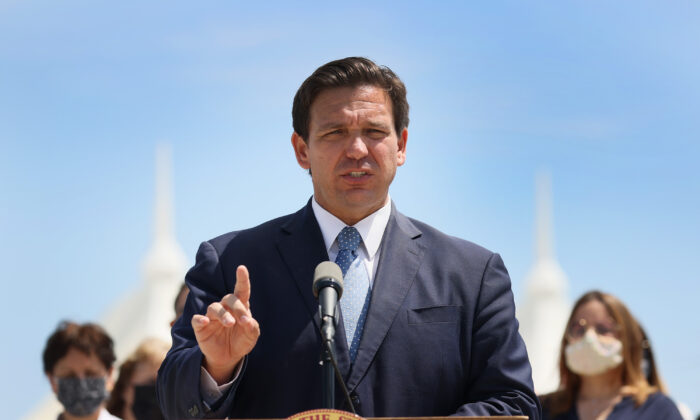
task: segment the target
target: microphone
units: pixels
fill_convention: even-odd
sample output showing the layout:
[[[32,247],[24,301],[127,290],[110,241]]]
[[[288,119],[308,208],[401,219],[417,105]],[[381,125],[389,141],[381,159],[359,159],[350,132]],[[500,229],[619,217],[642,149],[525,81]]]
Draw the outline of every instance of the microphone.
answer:
[[[323,261],[315,269],[312,289],[314,295],[319,301],[319,313],[321,320],[320,330],[323,348],[321,357],[322,375],[322,399],[324,407],[331,409],[335,408],[335,399],[334,376],[342,388],[346,402],[352,413],[357,413],[336,362],[333,349],[334,343],[335,328],[339,321],[338,303],[343,291],[343,280],[342,271],[336,263],[328,261]]]
[[[313,288],[313,293],[319,302],[319,313],[321,321],[321,336],[324,341],[334,341],[335,327],[338,322],[338,317],[337,304],[343,292],[343,281],[342,272],[339,266],[333,262],[325,261],[317,265],[314,273]]]

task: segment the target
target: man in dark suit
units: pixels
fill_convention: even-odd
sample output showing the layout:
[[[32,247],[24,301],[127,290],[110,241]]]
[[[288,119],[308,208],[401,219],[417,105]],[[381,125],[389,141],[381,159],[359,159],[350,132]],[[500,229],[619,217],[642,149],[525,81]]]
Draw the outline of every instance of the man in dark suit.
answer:
[[[335,344],[338,364],[358,414],[367,417],[465,415],[526,415],[539,420],[539,403],[534,393],[526,350],[518,331],[509,277],[499,256],[469,242],[442,233],[397,211],[387,192],[397,170],[406,160],[408,109],[405,86],[392,71],[363,58],[352,57],[332,62],[317,69],[300,87],[294,99],[292,144],[299,165],[310,172],[315,194],[300,211],[246,230],[233,232],[203,243],[186,278],[190,291],[184,314],[172,328],[173,345],[158,374],[158,393],[161,406],[167,418],[232,417],[258,418],[283,417],[322,406],[318,308],[311,287],[315,266],[325,260],[337,261],[344,271],[345,287]],[[348,409],[338,387],[337,408]]]

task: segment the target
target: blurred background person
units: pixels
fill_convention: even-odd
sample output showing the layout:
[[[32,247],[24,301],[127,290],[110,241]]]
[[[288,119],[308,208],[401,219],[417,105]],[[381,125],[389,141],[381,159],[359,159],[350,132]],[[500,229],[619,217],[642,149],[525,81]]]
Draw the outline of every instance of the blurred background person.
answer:
[[[559,366],[561,382],[558,391],[541,397],[544,420],[647,420],[683,420],[672,399],[668,397],[655,365],[650,347],[639,325],[624,304],[614,296],[598,291],[592,291],[583,295],[574,305],[561,345]]]
[[[177,319],[181,316],[184,311],[186,300],[189,293],[189,289],[184,281],[178,293],[174,302],[175,318],[171,321],[170,326],[172,327]]]
[[[156,400],[155,382],[158,370],[169,348],[169,344],[159,339],[150,338],[143,341],[134,352],[120,366],[118,378],[106,407],[109,412],[125,420],[160,420],[164,418],[161,413]]]
[[[101,327],[93,323],[79,324],[63,320],[48,339],[43,354],[44,371],[50,382],[53,391],[63,407],[63,412],[58,416],[58,420],[120,420],[105,410],[105,404],[113,385],[112,372],[115,358],[113,341]]]

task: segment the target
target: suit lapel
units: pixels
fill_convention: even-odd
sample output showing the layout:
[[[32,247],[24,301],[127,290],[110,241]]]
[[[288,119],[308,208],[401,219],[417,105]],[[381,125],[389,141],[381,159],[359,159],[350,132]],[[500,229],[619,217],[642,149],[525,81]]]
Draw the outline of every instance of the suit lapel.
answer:
[[[303,300],[306,308],[314,322],[317,332],[321,326],[318,312],[318,303],[312,292],[312,286],[314,271],[316,267],[320,262],[329,260],[322,234],[309,200],[306,206],[299,211],[286,223],[282,227],[277,246],[279,252],[292,277]],[[339,369],[346,379],[350,368],[349,352],[346,341],[342,320],[340,320],[336,333],[336,359]]]
[[[424,249],[416,239],[420,237],[421,233],[410,220],[397,211],[392,202],[392,213],[383,236],[378,266],[374,281],[370,305],[362,337],[355,362],[347,382],[347,387],[351,392],[356,387],[364,375],[375,356],[399,310],[413,282],[422,258]]]
[[[278,250],[291,275],[294,280],[308,312],[312,316],[317,328],[319,328],[318,311],[318,305],[312,293],[312,284],[315,267],[321,262],[329,260],[321,232],[309,201],[309,204],[293,215],[291,219],[283,225],[277,244]]]

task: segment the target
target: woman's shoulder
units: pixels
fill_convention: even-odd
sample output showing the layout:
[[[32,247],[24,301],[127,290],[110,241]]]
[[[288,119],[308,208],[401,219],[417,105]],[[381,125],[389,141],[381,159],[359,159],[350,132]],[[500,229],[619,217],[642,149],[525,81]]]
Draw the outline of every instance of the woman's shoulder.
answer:
[[[682,420],[682,417],[674,401],[666,395],[660,392],[656,392],[649,395],[643,404],[636,406],[636,405],[631,397],[625,398],[628,409],[635,413],[636,418],[667,420]]]
[[[659,415],[664,414],[671,416],[672,415],[676,417],[666,417],[671,418],[683,419],[674,401],[669,397],[661,392],[655,392],[648,397],[644,405],[651,409],[658,410]]]

